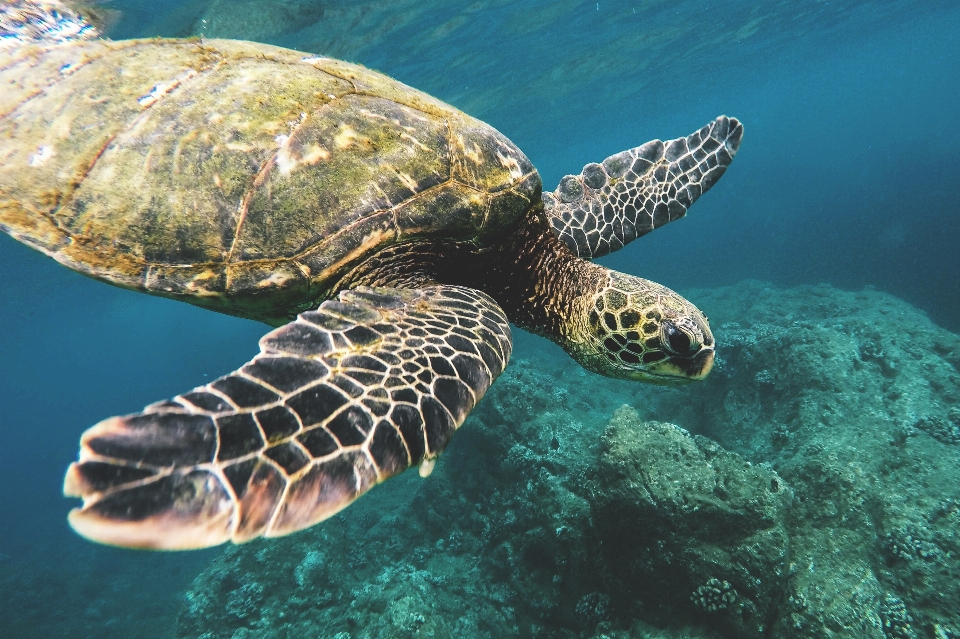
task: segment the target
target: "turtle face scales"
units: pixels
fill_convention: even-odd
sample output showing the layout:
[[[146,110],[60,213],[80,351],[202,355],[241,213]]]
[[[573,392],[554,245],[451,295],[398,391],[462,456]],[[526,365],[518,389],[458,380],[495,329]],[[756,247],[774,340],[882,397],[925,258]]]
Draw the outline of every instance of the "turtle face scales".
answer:
[[[689,207],[721,177],[740,147],[744,126],[736,119],[722,115],[692,134],[669,141],[653,140],[635,148],[612,155],[600,163],[588,163],[579,174],[564,177],[555,191],[543,195],[544,205],[552,230],[568,249],[581,260],[591,260],[610,253],[665,224],[683,218]],[[570,269],[573,302],[564,307],[568,314],[559,343],[585,368],[607,376],[664,384],[679,384],[705,378],[714,362],[714,340],[705,317],[696,307],[669,289],[658,284],[591,264],[591,268]]]
[[[714,340],[706,318],[698,308],[671,290],[653,282],[610,270],[606,284],[593,295],[581,298],[585,303],[580,310],[580,339],[569,349],[572,356],[584,367],[610,377],[643,381],[656,384],[675,385],[703,379],[711,370],[714,359]]]

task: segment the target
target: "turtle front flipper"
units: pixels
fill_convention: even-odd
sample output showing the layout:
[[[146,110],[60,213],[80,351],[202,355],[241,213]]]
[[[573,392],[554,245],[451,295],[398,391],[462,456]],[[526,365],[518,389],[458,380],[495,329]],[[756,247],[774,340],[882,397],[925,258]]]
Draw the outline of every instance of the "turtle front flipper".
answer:
[[[239,370],[183,395],[147,407],[142,413],[108,419],[90,428],[82,437],[79,458],[67,471],[64,494],[84,499],[83,506],[70,512],[70,523],[81,536],[112,545],[168,549],[185,549],[287,534],[312,525],[335,514],[378,483],[416,464],[427,472],[460,424],[507,364],[511,350],[509,322],[493,299],[473,289],[452,286],[430,286],[413,290],[359,288],[347,292],[261,338],[261,353]]]
[[[544,205],[554,232],[579,257],[590,259],[616,251],[635,239],[667,223],[683,217],[689,207],[720,178],[738,150],[744,128],[737,119],[721,116],[691,135],[666,142],[655,140],[608,157],[602,164],[588,163],[579,176],[564,176],[554,193],[543,193]]]

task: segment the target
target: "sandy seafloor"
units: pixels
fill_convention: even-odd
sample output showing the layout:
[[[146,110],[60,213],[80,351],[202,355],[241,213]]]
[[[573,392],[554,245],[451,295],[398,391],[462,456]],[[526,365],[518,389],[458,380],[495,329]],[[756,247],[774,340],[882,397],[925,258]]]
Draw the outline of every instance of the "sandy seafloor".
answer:
[[[412,472],[377,489],[332,521],[282,540],[177,555],[126,551],[93,546],[68,531],[60,483],[82,430],[106,416],[130,412],[231,370],[254,354],[263,326],[108,287],[78,276],[5,237],[0,238],[0,632],[2,637],[569,637],[959,637],[960,626],[960,219],[956,195],[960,165],[960,11],[954,2],[887,1],[783,3],[707,2],[137,2],[117,0],[111,36],[196,35],[249,38],[356,61],[396,76],[493,124],[526,150],[551,190],[562,175],[644,140],[685,135],[720,113],[738,116],[747,126],[743,148],[728,173],[682,220],[638,241],[602,263],[676,287],[706,311],[716,331],[720,361],[708,381],[680,390],[617,383],[581,371],[551,344],[517,331],[514,362],[463,427],[427,481]]]

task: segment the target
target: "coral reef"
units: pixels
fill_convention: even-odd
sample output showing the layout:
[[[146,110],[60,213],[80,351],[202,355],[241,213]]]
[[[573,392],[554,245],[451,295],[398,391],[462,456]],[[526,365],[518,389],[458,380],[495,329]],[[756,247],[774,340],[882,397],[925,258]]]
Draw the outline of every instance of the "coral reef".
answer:
[[[679,389],[661,389],[601,379],[558,359],[515,360],[470,417],[427,480],[409,473],[382,486],[330,521],[289,537],[229,548],[194,582],[179,616],[177,636],[209,639],[481,637],[697,638],[954,638],[960,636],[960,447],[944,436],[960,417],[960,338],[936,327],[917,309],[878,291],[845,292],[825,286],[780,290],[751,281],[738,286],[690,293],[711,316],[720,348],[717,370],[705,383]]]
[[[515,361],[458,434],[431,476],[424,480],[412,472],[391,480],[338,516],[300,534],[230,548],[196,580],[178,620],[177,637],[281,639],[288,637],[338,635],[373,638],[542,636],[557,631],[573,637],[608,622],[614,613],[600,576],[595,573],[597,542],[589,525],[590,509],[583,488],[596,455],[598,436],[607,420],[603,412],[629,384],[599,389],[589,383],[593,375],[574,368],[556,369],[550,375],[528,362]],[[242,618],[227,611],[226,602],[238,599],[246,583],[265,585],[258,615]]]
[[[793,493],[773,470],[751,464],[738,455],[725,451],[705,437],[693,437],[677,426],[656,422],[640,422],[633,408],[618,409],[603,435],[596,479],[591,492],[592,516],[601,541],[602,554],[609,573],[608,585],[624,610],[639,618],[652,619],[665,626],[680,613],[687,617],[702,617],[705,623],[727,628],[732,637],[763,637],[786,590],[789,538],[785,525]]]
[[[884,630],[891,596],[903,602],[915,628],[956,627],[960,597],[960,571],[956,505],[960,492],[960,455],[948,435],[960,405],[960,338],[936,327],[921,312],[894,297],[869,289],[853,293],[825,286],[778,290],[757,282],[740,284],[734,294],[721,288],[694,294],[715,322],[718,343],[726,345],[714,376],[703,393],[689,388],[661,397],[655,409],[656,417],[679,423],[758,463],[769,463],[796,493],[790,516],[792,609],[784,608],[775,627],[775,637],[883,637],[902,630]],[[759,384],[756,378],[761,371],[772,371],[773,384]]]

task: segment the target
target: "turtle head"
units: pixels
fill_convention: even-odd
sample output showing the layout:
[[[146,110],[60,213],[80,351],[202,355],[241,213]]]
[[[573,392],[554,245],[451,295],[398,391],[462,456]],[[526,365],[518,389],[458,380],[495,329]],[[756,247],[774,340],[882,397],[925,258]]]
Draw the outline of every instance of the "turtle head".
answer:
[[[609,377],[636,380],[665,385],[675,385],[703,379],[711,370],[714,359],[714,339],[705,316],[698,308],[672,290],[650,281],[614,271],[607,271],[607,276],[600,280],[595,290],[581,295],[572,321],[573,331],[565,347],[572,357],[585,368]]]

